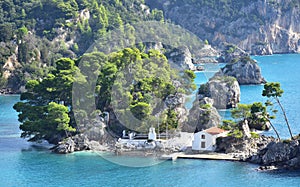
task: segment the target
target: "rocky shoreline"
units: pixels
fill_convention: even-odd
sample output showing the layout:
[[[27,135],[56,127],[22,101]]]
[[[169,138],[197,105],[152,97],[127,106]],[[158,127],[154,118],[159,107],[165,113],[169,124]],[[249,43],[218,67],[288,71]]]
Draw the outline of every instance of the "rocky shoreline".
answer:
[[[20,94],[17,92],[13,91],[9,88],[4,88],[0,89],[0,95],[7,95]]]
[[[241,162],[246,162],[258,165],[257,170],[260,171],[287,170],[296,170],[300,169],[300,140],[280,142],[275,138],[262,135],[258,138],[242,137],[244,138],[227,137],[220,139],[218,145],[216,152],[209,153],[224,154],[230,156],[234,159]],[[69,138],[50,149],[55,153],[62,154],[66,154],[81,151],[109,152],[116,155],[135,156],[154,156],[158,158],[162,158],[162,155],[170,155],[175,153],[179,153],[191,155],[195,155],[195,151],[191,151],[191,147],[177,144],[170,145],[167,141],[152,141],[145,143],[130,141],[126,142],[118,141],[109,144],[107,143],[101,144],[96,141],[87,141],[79,143]],[[208,154],[207,152],[199,153],[196,154]]]

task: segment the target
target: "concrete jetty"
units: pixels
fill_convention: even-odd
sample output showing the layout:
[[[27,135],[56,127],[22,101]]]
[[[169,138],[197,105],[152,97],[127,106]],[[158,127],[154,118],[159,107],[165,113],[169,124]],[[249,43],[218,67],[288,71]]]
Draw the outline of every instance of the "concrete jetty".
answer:
[[[163,155],[162,154],[161,159],[172,160],[177,160],[178,158],[187,159],[198,159],[215,160],[222,160],[233,161],[237,161],[241,160],[239,158],[235,158],[231,155],[227,154],[215,153],[208,153],[194,154],[176,153],[172,153],[174,154],[167,155]]]

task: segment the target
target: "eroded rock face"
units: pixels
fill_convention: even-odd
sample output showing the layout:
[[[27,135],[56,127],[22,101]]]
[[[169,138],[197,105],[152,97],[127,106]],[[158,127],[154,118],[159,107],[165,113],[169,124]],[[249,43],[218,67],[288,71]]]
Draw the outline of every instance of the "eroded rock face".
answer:
[[[240,160],[245,161],[247,160],[253,156],[259,153],[259,151],[263,149],[268,146],[269,143],[277,141],[272,137],[268,137],[263,135],[261,136],[256,137],[252,137],[248,122],[249,121],[245,120],[238,123],[238,129],[241,133],[241,135],[236,135],[231,131],[227,137],[221,137],[217,139],[217,147],[216,151],[229,154],[233,154],[236,158],[242,159]]]
[[[216,151],[219,152],[230,154],[232,154],[236,157],[241,159],[242,161],[246,161],[246,160],[254,155],[256,155],[260,150],[265,148],[270,142],[274,141],[274,138],[271,137],[261,136],[259,138],[255,138],[247,137],[245,136],[241,138],[237,138],[230,136],[222,138],[218,138],[217,143],[217,147]]]
[[[190,110],[188,116],[188,120],[183,126],[182,131],[193,133],[194,132],[198,132],[204,129],[207,129],[211,127],[218,126],[221,122],[221,118],[218,112],[214,106],[213,108],[213,100],[209,98],[205,97],[200,100],[193,103],[193,107]]]
[[[255,163],[258,164],[265,166],[274,166],[278,169],[300,169],[300,147],[299,140],[292,140],[294,141],[286,142],[273,142],[269,143],[267,147],[261,150],[255,155],[249,158],[249,162]]]
[[[163,9],[165,13],[165,17],[171,20],[194,33],[202,39],[207,39],[212,44],[220,47],[223,42],[233,43],[246,51],[248,51],[252,54],[292,53],[299,51],[300,39],[300,8],[298,2],[290,0],[258,1],[249,1],[241,3],[235,3],[235,11],[234,15],[224,9],[225,4],[216,4],[212,6],[210,3],[195,1],[191,1],[183,3],[182,1],[160,1],[148,0],[145,2],[151,6],[151,7]],[[229,4],[229,6],[225,9],[230,9],[234,6]]]
[[[190,50],[186,47],[181,47],[183,48],[174,49],[169,52],[165,54],[169,62],[175,63],[177,65],[181,68],[191,70],[196,70],[195,66],[192,61],[192,56]]]
[[[71,153],[75,151],[91,150],[95,150],[99,151],[108,150],[110,146],[108,146],[110,142],[113,142],[113,138],[104,127],[106,127],[104,123],[98,120],[93,123],[89,125],[79,126],[78,129],[80,133],[75,135],[76,136],[69,137],[62,141],[52,148],[52,151],[56,153],[63,154]]]
[[[237,103],[239,103],[240,99],[240,89],[239,85],[237,81],[234,77],[226,76],[214,76],[213,78],[209,80],[209,82],[201,86],[199,90],[199,99],[206,97],[213,99],[213,106],[218,109],[225,109],[232,108],[236,107]]]
[[[265,79],[262,77],[261,70],[257,63],[253,60],[247,57],[243,57],[245,58],[241,58],[237,59],[237,62],[233,62],[228,64],[224,67],[215,75],[220,76],[224,75],[235,77],[240,85],[257,84],[259,84],[266,83]]]
[[[192,62],[195,64],[210,63],[217,63],[216,57],[219,56],[219,52],[214,49],[211,45],[204,45],[204,47],[197,52],[197,56],[198,58]]]
[[[250,55],[243,50],[237,46],[232,44],[227,44],[226,42],[223,46],[222,44],[222,51],[220,57],[217,59],[219,63],[230,63],[236,61],[236,59],[242,58],[245,57],[250,57]]]

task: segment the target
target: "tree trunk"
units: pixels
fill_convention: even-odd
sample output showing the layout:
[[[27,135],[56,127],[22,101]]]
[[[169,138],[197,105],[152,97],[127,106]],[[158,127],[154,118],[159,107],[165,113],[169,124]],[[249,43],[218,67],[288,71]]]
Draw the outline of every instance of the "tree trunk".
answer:
[[[286,125],[287,125],[292,141],[294,139],[292,133],[289,123],[287,118],[286,113],[281,103],[278,98],[279,97],[275,97],[275,98],[281,109],[283,113],[285,121],[286,121]]]
[[[268,121],[275,132],[279,140],[280,142],[281,140],[278,132],[270,120],[268,118]]]

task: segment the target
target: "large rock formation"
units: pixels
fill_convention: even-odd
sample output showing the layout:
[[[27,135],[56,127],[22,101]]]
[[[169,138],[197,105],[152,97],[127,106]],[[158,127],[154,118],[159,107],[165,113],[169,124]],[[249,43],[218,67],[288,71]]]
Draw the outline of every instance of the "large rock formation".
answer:
[[[224,42],[235,44],[244,50],[253,54],[259,55],[277,53],[291,53],[300,51],[300,2],[292,0],[279,0],[269,1],[265,0],[239,1],[225,1],[221,2],[217,1],[170,1],[146,0],[146,4],[153,8],[163,9],[165,13],[165,17],[171,20],[194,33],[203,40],[207,39],[213,45],[219,46]]]
[[[254,155],[248,159],[248,161],[254,163],[259,164],[263,166],[276,166],[271,168],[284,169],[300,169],[300,149],[299,140],[292,140],[294,141],[277,142],[273,142],[269,143],[267,147],[263,149],[262,149],[255,155]],[[261,169],[267,169],[271,167],[269,167],[261,167]]]
[[[227,76],[231,76],[235,77],[240,85],[255,84],[259,84],[266,83],[265,79],[263,78],[261,74],[261,70],[257,63],[249,57],[243,57],[237,59],[228,64],[219,71],[216,75],[219,76],[223,76],[223,75]]]
[[[179,66],[179,67],[184,69],[195,70],[196,68],[192,61],[192,56],[190,50],[186,47],[181,47],[183,48],[179,48],[173,49],[165,54],[169,61]]]
[[[203,48],[198,51],[196,55],[197,55],[198,58],[193,61],[194,64],[211,63],[215,63],[219,62],[215,59],[219,56],[219,52],[216,50],[210,45],[206,44]]]
[[[219,63],[228,63],[235,62],[237,58],[238,59],[244,57],[249,57],[250,55],[240,48],[238,46],[231,44],[224,43],[224,46],[222,46],[222,51],[220,57],[217,59]]]
[[[262,136],[256,135],[258,134],[252,135],[252,134],[249,128],[247,120],[239,122],[237,129],[233,129],[229,134],[229,136],[225,137],[221,137],[217,139],[217,147],[216,151],[229,154],[233,154],[235,157],[239,158],[243,161],[245,161],[252,156],[257,154],[260,150],[265,148],[269,143],[274,141],[276,140],[272,137],[267,137],[263,135]]]
[[[237,103],[239,103],[240,99],[240,89],[239,85],[237,81],[234,77],[226,76],[214,76],[213,78],[209,80],[209,82],[200,86],[199,91],[199,99],[201,99],[204,97],[208,97],[214,100],[213,105],[213,106],[217,108],[218,109],[226,109],[236,107]]]
[[[247,138],[249,137],[236,138],[232,136],[231,136],[226,137],[217,139],[217,147],[216,151],[219,152],[235,155],[233,156],[242,160],[240,161],[245,161],[247,160],[254,155],[256,155],[259,151],[260,150],[265,148],[270,142],[274,141],[274,138],[271,137],[261,136],[258,138]]]
[[[109,145],[110,145],[114,144],[114,139],[113,137],[105,127],[106,126],[101,118],[94,120],[93,123],[87,123],[83,125],[78,125],[78,131],[81,133],[74,135],[76,136],[69,137],[62,141],[52,148],[53,152],[63,154],[71,153],[75,151],[92,150],[101,151],[105,151],[109,149]],[[88,124],[90,125],[85,125]]]
[[[183,125],[182,130],[183,131],[192,133],[194,132],[198,132],[204,129],[208,129],[208,128],[220,125],[221,121],[221,118],[218,112],[214,106],[213,108],[213,100],[209,98],[205,97],[206,98],[203,98],[199,101],[194,101],[193,106],[190,110],[188,116],[188,121]]]

